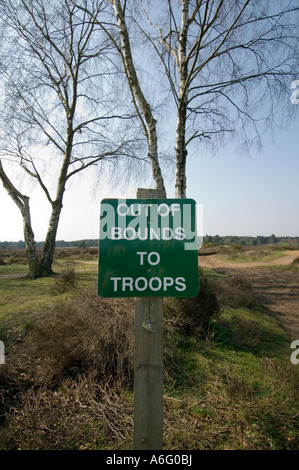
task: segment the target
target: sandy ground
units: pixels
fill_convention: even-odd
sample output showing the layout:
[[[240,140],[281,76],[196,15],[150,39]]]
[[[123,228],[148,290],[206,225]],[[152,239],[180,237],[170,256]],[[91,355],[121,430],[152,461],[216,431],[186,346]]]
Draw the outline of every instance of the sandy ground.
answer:
[[[234,276],[243,276],[250,282],[265,306],[277,317],[292,339],[299,339],[299,272],[289,271],[285,271],[273,268],[273,266],[284,265],[288,265],[299,256],[299,250],[288,251],[283,257],[265,262],[254,262],[230,263],[217,259],[215,255],[199,257],[199,265],[203,267],[209,267]]]
[[[217,258],[217,255],[213,255],[201,256],[199,258],[199,262],[200,266],[213,268],[219,268],[223,267],[228,268],[238,268],[240,269],[257,267],[262,266],[270,266],[287,265],[293,262],[299,255],[299,250],[291,250],[285,252],[285,255],[279,258],[275,258],[267,261],[259,262],[255,261],[251,262],[228,262]]]

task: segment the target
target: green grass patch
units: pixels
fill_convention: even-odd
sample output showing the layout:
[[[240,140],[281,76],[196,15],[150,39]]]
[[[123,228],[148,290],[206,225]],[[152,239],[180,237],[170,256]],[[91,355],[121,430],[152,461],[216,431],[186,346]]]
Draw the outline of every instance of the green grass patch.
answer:
[[[203,267],[201,269],[204,276],[208,279],[218,279],[225,278],[226,276],[225,274],[221,273],[214,269]],[[199,264],[200,266],[200,263]]]
[[[22,275],[26,275],[28,272],[28,266],[25,264],[12,264],[10,265],[0,265],[0,274],[1,276]]]
[[[0,293],[1,297],[0,314],[2,321],[6,318],[24,311],[32,310],[40,306],[51,304],[50,286],[55,282],[53,278],[47,278],[37,279],[33,281],[19,278],[12,278],[8,279],[0,279]]]
[[[1,300],[0,307],[0,329],[1,339],[4,340],[7,352],[9,352],[20,340],[26,333],[31,324],[50,313],[58,302],[66,298],[68,294],[62,293],[59,297],[51,295],[51,288],[55,282],[55,278],[47,278],[31,280],[15,278],[9,279],[0,279],[0,296]]]
[[[238,263],[251,262],[264,262],[269,261],[273,259],[279,259],[285,255],[285,251],[278,247],[260,247],[253,249],[246,249],[239,245],[232,245],[227,249],[220,250],[218,255],[219,259],[225,260],[227,262],[234,262]]]
[[[212,322],[211,328],[215,328],[215,333],[220,338],[225,338],[223,345],[224,348],[233,349],[248,350],[252,352],[256,355],[278,356],[286,352],[289,347],[289,338],[276,319],[265,309],[260,307],[252,309],[244,308],[233,309],[231,308],[225,308],[222,312],[221,316],[217,322]]]
[[[176,426],[173,421],[170,431],[166,437],[166,448],[257,450],[297,449],[298,443],[298,430],[296,426],[296,418],[298,411],[298,369],[290,361],[290,340],[275,319],[264,309],[227,309],[223,310],[220,317],[212,322],[209,335],[206,339],[197,339],[187,343],[181,342],[177,353],[180,359],[181,374],[171,397],[166,400],[166,409],[176,416]]]
[[[76,273],[76,278],[73,284],[63,281],[63,267],[68,266],[61,263],[60,268],[61,274],[45,278],[39,278],[34,280],[30,280],[23,277],[0,278],[0,329],[1,339],[5,339],[7,348],[13,346],[15,342],[20,340],[32,323],[50,314],[54,310],[64,301],[73,297],[80,296],[81,291],[87,289],[93,289],[96,296],[96,275],[92,272],[87,271]]]

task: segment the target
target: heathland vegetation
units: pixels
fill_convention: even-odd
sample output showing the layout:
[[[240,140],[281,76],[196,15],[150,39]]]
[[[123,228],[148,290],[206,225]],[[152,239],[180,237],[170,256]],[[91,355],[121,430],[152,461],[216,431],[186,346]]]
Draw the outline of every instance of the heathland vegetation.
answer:
[[[19,272],[21,257],[18,264],[8,264],[7,251],[0,254],[6,263],[0,269],[1,321],[0,338],[5,343],[6,363],[0,366],[0,449],[132,449],[134,318],[134,299],[101,299],[96,294],[97,248],[56,249],[54,268],[58,275],[30,281],[20,277],[9,277]],[[290,338],[275,316],[262,303],[249,281],[226,271],[202,268],[200,272],[200,294],[194,299],[164,299],[164,353],[165,373],[164,396],[164,449],[298,449],[298,367],[290,361]],[[280,271],[298,273],[298,264],[294,263]],[[22,256],[19,250],[9,256]]]
[[[203,237],[203,243],[205,247],[221,246],[225,246],[235,244],[245,247],[265,245],[273,245],[293,248],[299,245],[299,237],[279,236],[272,235],[268,236],[259,236],[255,237],[251,236],[221,236],[217,235],[213,236],[207,235]],[[85,248],[90,247],[94,247],[98,245],[98,239],[85,239],[83,240],[75,240],[71,241],[59,240],[56,241],[56,247],[60,248],[67,247]],[[18,241],[0,241],[0,250],[10,250],[25,249],[25,243],[22,239]],[[41,241],[36,243],[36,248],[43,248],[45,242]]]

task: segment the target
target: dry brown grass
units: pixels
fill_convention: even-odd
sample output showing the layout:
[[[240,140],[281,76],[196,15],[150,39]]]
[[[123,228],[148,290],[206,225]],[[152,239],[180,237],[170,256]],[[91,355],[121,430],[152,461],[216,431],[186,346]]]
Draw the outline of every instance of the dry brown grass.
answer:
[[[83,291],[80,296],[74,295],[74,301],[64,302],[59,309],[41,321],[37,323],[27,337],[23,349],[34,359],[31,369],[35,381],[38,376],[42,382],[58,381],[65,377],[74,377],[91,370],[97,370],[98,379],[106,382],[110,377],[118,381],[131,382],[133,373],[134,323],[134,304],[130,299],[126,299],[121,303],[116,299],[102,299],[87,291]]]
[[[210,279],[211,286],[213,290],[216,295],[218,300],[221,307],[229,307],[233,308],[244,307],[253,308],[260,305],[260,302],[249,281],[245,279],[238,276],[232,276],[221,279]]]
[[[166,321],[168,320],[174,323],[176,327],[180,329],[181,332],[191,335],[196,335],[203,334],[208,328],[210,322],[218,313],[220,309],[220,305],[210,280],[207,279],[200,269],[199,276],[199,283],[200,287],[198,295],[193,298],[165,298],[164,303],[164,309]]]
[[[80,448],[98,448],[102,445],[112,446],[116,438],[119,446],[130,438],[132,427],[132,404],[123,398],[124,390],[132,391],[134,368],[134,326],[135,304],[134,299],[100,299],[92,290],[76,290],[76,279],[72,277],[73,270],[68,268],[55,284],[56,289],[73,288],[74,295],[72,299],[62,301],[60,305],[43,312],[44,317],[32,325],[24,339],[7,358],[7,365],[1,369],[0,385],[2,396],[2,410],[4,427],[0,433],[0,447],[8,449],[18,448],[25,449],[77,448],[80,442],[84,442]],[[178,346],[178,331],[188,335],[201,333],[218,309],[218,303],[206,280],[201,275],[201,292],[195,299],[165,299],[164,355],[166,367],[166,382],[173,380],[172,375],[178,373],[173,366]]]
[[[16,349],[15,353],[8,356],[5,367],[0,370],[1,408],[2,422],[5,426],[0,433],[0,449],[48,449],[97,448],[103,445],[113,445],[114,439],[122,441],[126,440],[131,429],[132,413],[131,405],[123,398],[121,390],[132,385],[133,376],[134,322],[134,300],[126,299],[120,303],[118,299],[101,299],[89,291],[74,294],[74,301],[64,301],[56,311],[49,311],[47,316],[34,324],[22,343]]]
[[[66,377],[61,383],[59,388],[50,388],[44,385],[36,389],[30,388],[19,394],[19,400],[11,407],[10,414],[4,433],[0,433],[0,448],[8,450],[44,450],[61,449],[70,450],[74,449],[87,450],[106,448],[122,448],[130,438],[132,431],[132,405],[119,392],[115,386],[110,387],[108,383],[104,386],[99,383],[94,371],[86,375],[82,375],[77,381]]]

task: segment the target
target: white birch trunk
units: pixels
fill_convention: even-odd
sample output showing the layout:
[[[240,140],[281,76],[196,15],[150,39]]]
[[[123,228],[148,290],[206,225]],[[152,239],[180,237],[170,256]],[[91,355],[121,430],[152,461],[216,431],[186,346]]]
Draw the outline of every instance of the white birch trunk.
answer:
[[[32,229],[29,202],[29,197],[24,196],[24,204],[22,209],[24,237],[27,257],[29,268],[28,278],[34,279],[40,276],[40,264],[36,250],[36,246],[34,237],[34,233]]]
[[[26,252],[29,267],[28,278],[33,279],[39,277],[40,273],[40,265],[38,257],[36,250],[36,246],[34,237],[34,233],[32,229],[31,222],[30,210],[29,201],[29,197],[22,194],[16,189],[4,171],[2,164],[0,159],[0,178],[2,182],[4,187],[7,191],[10,196],[19,209],[22,215],[23,221],[23,229]]]
[[[54,201],[52,204],[52,210],[50,218],[46,237],[41,260],[41,268],[40,266],[42,276],[47,276],[53,274],[52,266],[53,262],[56,243],[56,238],[58,227],[59,220],[62,207],[62,202]]]
[[[175,153],[176,151],[176,164],[175,187],[175,198],[186,198],[186,163],[187,155],[185,134],[186,118],[186,108],[184,105],[184,109],[178,111],[177,121],[176,138]]]
[[[76,100],[76,96],[74,94],[74,99],[72,107],[70,110],[68,118],[67,142],[65,154],[58,181],[55,201],[51,201],[52,209],[50,218],[42,256],[40,263],[41,265],[41,276],[47,276],[53,274],[52,266],[53,262],[56,243],[56,238],[60,216],[63,205],[63,197],[65,189],[72,151],[74,134],[72,124]]]
[[[187,38],[189,10],[189,0],[182,0],[182,20],[179,41],[179,48],[177,61],[177,65],[180,77],[180,91],[178,105],[177,117],[176,140],[175,150],[176,154],[176,165],[175,188],[175,197],[180,198],[186,198],[186,160],[187,156],[186,143],[186,135],[187,101],[188,103],[187,83],[188,71],[186,59]]]
[[[153,178],[155,182],[156,189],[163,190],[166,198],[166,191],[158,157],[158,150],[156,126],[156,121],[152,113],[151,108],[144,95],[141,89],[133,61],[131,51],[130,42],[123,11],[120,0],[110,0],[113,6],[118,25],[121,43],[122,60],[123,62],[127,78],[135,107],[137,107],[136,101],[137,102],[143,116],[144,121],[138,109],[136,109],[143,126],[144,131],[148,142],[148,156],[151,166]]]

